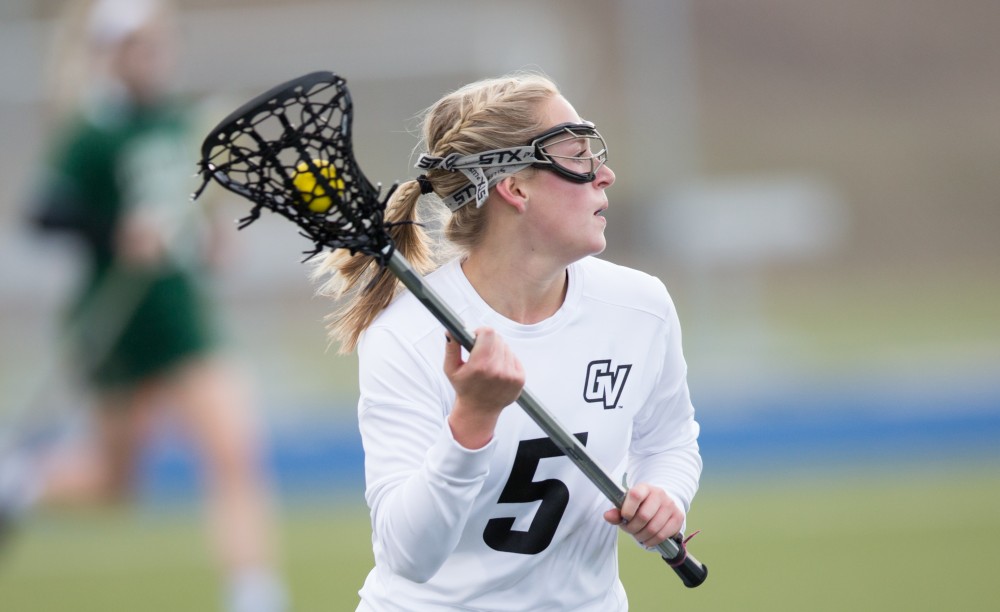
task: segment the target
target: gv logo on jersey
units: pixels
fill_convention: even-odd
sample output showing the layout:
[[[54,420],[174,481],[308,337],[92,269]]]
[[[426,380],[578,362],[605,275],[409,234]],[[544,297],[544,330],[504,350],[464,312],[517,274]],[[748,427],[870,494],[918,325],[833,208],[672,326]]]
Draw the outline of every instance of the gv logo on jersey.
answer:
[[[610,359],[593,361],[588,364],[584,391],[583,396],[585,401],[593,403],[601,402],[606,410],[616,408],[632,365],[628,364],[620,365],[613,369]]]

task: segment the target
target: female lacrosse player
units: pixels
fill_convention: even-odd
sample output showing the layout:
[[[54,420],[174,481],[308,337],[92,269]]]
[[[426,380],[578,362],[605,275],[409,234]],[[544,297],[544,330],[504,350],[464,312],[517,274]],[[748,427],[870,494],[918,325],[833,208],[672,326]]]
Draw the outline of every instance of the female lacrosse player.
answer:
[[[677,316],[667,291],[657,278],[594,258],[605,249],[607,190],[615,181],[603,139],[545,77],[522,74],[470,84],[438,101],[425,114],[423,135],[427,151],[416,164],[427,173],[400,186],[390,203],[386,219],[402,223],[393,229],[395,244],[476,334],[475,349],[466,354],[411,293],[397,294],[397,281],[363,256],[335,250],[316,272],[332,275],[320,291],[348,300],[333,316],[332,331],[346,352],[358,348],[360,367],[359,423],[366,455],[366,498],[371,511],[375,565],[361,591],[360,610],[626,610],[627,600],[617,572],[616,525],[650,548],[681,531],[700,476],[701,464]],[[613,477],[630,485],[622,509],[609,509],[610,503],[514,403],[525,384]],[[415,221],[421,195],[433,192],[449,209],[443,230],[452,250],[433,244]],[[443,265],[432,262],[444,252]]]
[[[269,497],[260,459],[260,440],[247,383],[220,354],[199,281],[206,255],[196,239],[204,228],[189,200],[195,148],[191,112],[166,94],[176,46],[165,3],[152,0],[99,0],[88,6],[80,23],[96,70],[84,103],[56,144],[38,200],[41,226],[70,232],[84,248],[86,269],[81,291],[72,308],[68,329],[78,349],[75,354],[97,396],[94,446],[50,466],[40,494],[44,503],[119,500],[131,489],[140,451],[158,408],[169,405],[192,436],[205,466],[211,526],[228,584],[228,609],[234,612],[273,612],[285,609],[285,595],[274,568]]]

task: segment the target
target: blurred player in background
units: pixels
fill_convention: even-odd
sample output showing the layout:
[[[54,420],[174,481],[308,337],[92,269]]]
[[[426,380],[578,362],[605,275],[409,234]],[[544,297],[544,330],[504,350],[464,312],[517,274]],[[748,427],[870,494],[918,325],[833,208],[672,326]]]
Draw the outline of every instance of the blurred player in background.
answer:
[[[189,200],[197,146],[194,112],[167,92],[177,50],[171,7],[156,0],[99,0],[69,9],[78,11],[85,55],[74,41],[62,41],[67,60],[89,59],[83,93],[69,120],[62,120],[33,210],[40,227],[74,237],[83,249],[84,277],[69,310],[67,329],[76,352],[72,354],[96,397],[92,444],[41,463],[39,480],[21,488],[20,499],[6,500],[8,512],[38,503],[61,505],[125,500],[133,489],[138,456],[161,409],[169,408],[195,442],[204,469],[210,529],[226,581],[226,609],[232,612],[276,612],[287,609],[287,598],[276,570],[271,501],[262,461],[262,438],[249,384],[221,354],[200,277],[216,255],[206,220]],[[63,89],[83,66],[77,65],[55,80]]]

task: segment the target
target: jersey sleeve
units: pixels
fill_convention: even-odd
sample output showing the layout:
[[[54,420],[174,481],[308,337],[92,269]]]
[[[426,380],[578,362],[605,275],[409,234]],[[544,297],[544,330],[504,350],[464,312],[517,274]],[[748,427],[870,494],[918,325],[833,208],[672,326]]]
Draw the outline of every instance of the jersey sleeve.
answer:
[[[115,189],[108,163],[109,144],[102,140],[100,132],[80,119],[66,126],[60,137],[54,142],[38,175],[30,197],[28,215],[30,222],[39,229],[72,232],[84,239],[91,248],[110,253],[115,222],[115,210],[105,205],[105,201]]]
[[[662,344],[662,366],[658,380],[648,400],[635,418],[629,456],[629,482],[634,483],[645,482],[663,488],[687,513],[697,490],[702,468],[702,461],[698,445],[699,425],[696,420],[687,382],[687,368],[682,349],[680,324],[672,302],[666,294],[668,307]]]
[[[473,503],[486,479],[496,441],[478,450],[466,450],[454,440],[446,420],[451,400],[447,390],[421,354],[386,328],[374,327],[365,332],[359,346],[360,376],[359,425],[365,452],[366,500],[370,508],[376,556],[396,574],[416,582],[425,582],[435,574],[455,548],[472,511]]]

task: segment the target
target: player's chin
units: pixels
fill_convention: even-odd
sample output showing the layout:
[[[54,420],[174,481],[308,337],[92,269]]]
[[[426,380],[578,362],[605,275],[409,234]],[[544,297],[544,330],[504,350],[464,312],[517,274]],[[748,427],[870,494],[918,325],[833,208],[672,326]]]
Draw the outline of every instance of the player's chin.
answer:
[[[597,233],[591,232],[585,233],[581,231],[578,235],[584,234],[587,238],[576,240],[572,248],[568,253],[573,261],[578,260],[588,256],[595,256],[601,254],[606,249],[607,243],[602,231]]]
[[[602,231],[598,236],[596,236],[592,243],[592,247],[590,255],[598,255],[603,252],[604,252],[607,246],[607,241]]]

